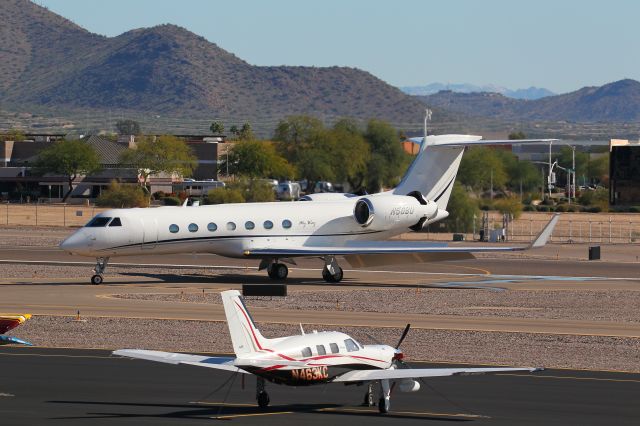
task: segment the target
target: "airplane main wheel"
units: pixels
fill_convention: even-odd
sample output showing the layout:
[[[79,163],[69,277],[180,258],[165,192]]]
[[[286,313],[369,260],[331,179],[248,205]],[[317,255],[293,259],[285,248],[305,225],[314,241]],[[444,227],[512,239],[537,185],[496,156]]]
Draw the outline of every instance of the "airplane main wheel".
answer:
[[[386,400],[383,397],[379,399],[378,405],[379,411],[381,414],[385,414],[388,413],[389,407]]]
[[[99,285],[103,283],[103,277],[100,275],[96,274],[91,277],[91,283],[95,285]]]
[[[331,274],[328,269],[327,267],[323,268],[322,273],[323,279],[327,282],[333,283],[337,283],[341,281],[343,277],[343,271],[341,267],[338,266],[335,268],[336,272],[335,274]]]
[[[269,405],[270,401],[270,399],[267,392],[265,391],[260,391],[257,397],[257,402],[260,408],[265,408]]]
[[[286,265],[281,263],[278,263],[274,264],[269,268],[268,273],[269,277],[274,280],[283,280],[287,278],[288,274],[288,269]]]

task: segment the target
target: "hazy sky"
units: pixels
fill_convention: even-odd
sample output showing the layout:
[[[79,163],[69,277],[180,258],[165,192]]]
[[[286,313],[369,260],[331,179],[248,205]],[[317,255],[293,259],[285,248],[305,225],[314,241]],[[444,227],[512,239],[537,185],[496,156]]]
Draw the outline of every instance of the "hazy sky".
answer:
[[[640,56],[638,49],[640,34],[640,1],[625,0],[592,1],[546,0],[525,1],[509,0],[443,0],[439,1],[415,0],[262,0],[35,0],[40,4],[93,32],[113,37],[131,29],[171,23],[187,28],[254,65],[337,65],[361,68],[396,86],[422,85],[434,82],[493,84],[514,88],[538,86],[557,92],[571,91],[587,85],[599,85],[624,78],[640,79]]]

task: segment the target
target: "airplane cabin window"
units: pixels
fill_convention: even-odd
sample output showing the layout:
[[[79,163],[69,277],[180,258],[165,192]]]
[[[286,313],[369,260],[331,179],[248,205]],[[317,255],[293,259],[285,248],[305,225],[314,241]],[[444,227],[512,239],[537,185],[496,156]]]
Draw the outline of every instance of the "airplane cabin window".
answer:
[[[190,223],[188,227],[189,232],[197,232],[198,230],[198,225],[194,223]]]
[[[324,345],[317,345],[316,347],[318,355],[326,355],[326,350]]]
[[[347,351],[350,352],[357,351],[360,349],[352,339],[347,339],[344,341]]]
[[[236,224],[233,222],[228,222],[226,225],[227,230],[228,230],[232,231],[236,229]]]
[[[312,355],[311,349],[310,347],[306,347],[302,349],[302,357],[311,357]]]
[[[282,224],[283,228],[288,229],[292,227],[292,222],[290,220],[286,219],[282,221]]]
[[[89,222],[84,226],[87,227],[106,227],[108,223],[111,219],[111,217],[95,217]]]
[[[255,226],[254,222],[250,221],[246,221],[248,222],[245,222],[245,227],[247,230],[251,230],[255,228]]]
[[[122,225],[121,221],[119,217],[116,217],[110,222],[109,227],[111,227],[122,226]]]
[[[216,231],[217,229],[217,225],[214,223],[212,222],[207,225],[207,229],[212,232]]]
[[[269,220],[266,220],[263,224],[263,225],[265,229],[272,229],[273,227],[273,222]]]
[[[180,230],[179,229],[178,225],[174,224],[172,224],[171,226],[170,224],[169,231],[172,233],[176,233]]]
[[[339,348],[337,344],[335,343],[330,343],[330,347],[331,353],[339,353]]]

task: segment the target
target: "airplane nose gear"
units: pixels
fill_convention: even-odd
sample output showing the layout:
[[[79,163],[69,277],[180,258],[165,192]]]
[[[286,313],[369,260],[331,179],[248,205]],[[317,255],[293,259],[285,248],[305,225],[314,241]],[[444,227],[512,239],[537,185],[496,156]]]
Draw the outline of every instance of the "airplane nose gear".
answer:
[[[325,265],[322,272],[323,279],[327,282],[333,283],[337,283],[341,281],[343,277],[343,272],[342,268],[338,265],[336,260],[334,256],[327,256],[323,259],[325,260]]]
[[[256,399],[258,404],[260,408],[265,408],[269,405],[270,401],[269,396],[265,389],[265,379],[258,377],[256,384]]]
[[[91,283],[95,285],[102,284],[103,280],[103,274],[107,266],[109,259],[108,257],[104,258],[105,257],[96,258],[96,265],[94,269],[95,274],[91,278]]]

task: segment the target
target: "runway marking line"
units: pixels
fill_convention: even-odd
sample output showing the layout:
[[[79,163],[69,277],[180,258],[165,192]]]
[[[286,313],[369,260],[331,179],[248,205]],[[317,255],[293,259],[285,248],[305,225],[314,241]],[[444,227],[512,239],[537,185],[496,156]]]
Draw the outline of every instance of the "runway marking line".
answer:
[[[407,415],[431,416],[444,417],[471,418],[490,418],[492,417],[481,415],[468,414],[458,413],[446,413],[424,412],[398,411],[391,411],[392,414]],[[348,412],[371,413],[377,413],[377,410],[369,409],[345,408],[321,408],[313,411],[332,411],[341,412],[339,411]]]
[[[211,419],[215,419],[220,420],[238,418],[247,417],[266,416],[277,415],[290,414],[294,414],[294,412],[292,411],[283,411],[281,412],[275,412],[257,413],[239,414],[235,415],[217,416],[213,416],[209,418]]]
[[[592,381],[615,382],[619,382],[640,383],[640,380],[632,379],[613,379],[607,378],[585,377],[565,376],[543,375],[532,374],[532,375],[519,374],[505,373],[500,373],[495,376],[510,376],[531,378],[538,379],[556,379],[573,380]]]
[[[46,357],[50,357],[73,358],[79,358],[102,359],[111,359],[115,357],[109,356],[85,355],[76,355],[54,354],[45,354],[23,353],[10,353],[0,352],[0,356],[25,356]]]

